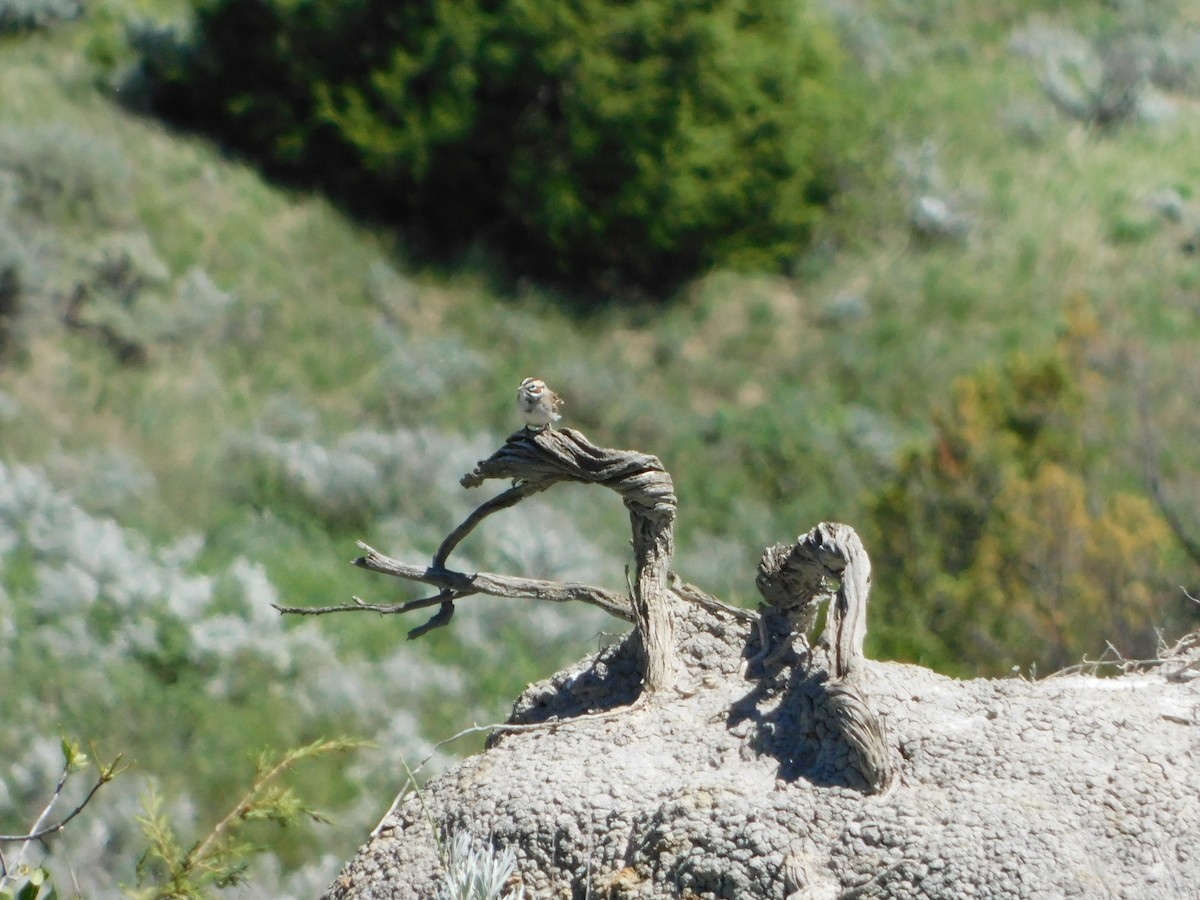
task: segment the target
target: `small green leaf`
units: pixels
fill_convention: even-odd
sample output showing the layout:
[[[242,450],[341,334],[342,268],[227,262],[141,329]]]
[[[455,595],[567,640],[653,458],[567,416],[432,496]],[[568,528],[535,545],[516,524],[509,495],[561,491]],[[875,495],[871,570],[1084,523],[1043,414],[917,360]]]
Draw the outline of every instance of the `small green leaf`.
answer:
[[[65,763],[68,767],[73,770],[85,767],[89,762],[87,754],[82,751],[78,743],[71,740],[64,734],[61,737],[61,747]]]

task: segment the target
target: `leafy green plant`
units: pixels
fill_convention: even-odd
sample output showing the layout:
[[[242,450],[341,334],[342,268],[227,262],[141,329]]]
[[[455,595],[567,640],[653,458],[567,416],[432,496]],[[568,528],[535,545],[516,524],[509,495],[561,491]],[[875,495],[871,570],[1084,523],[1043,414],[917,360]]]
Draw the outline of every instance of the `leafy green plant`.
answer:
[[[47,870],[39,866],[30,866],[24,863],[25,855],[31,845],[61,831],[87,807],[99,790],[120,774],[120,755],[108,767],[96,763],[98,771],[95,783],[71,811],[53,824],[49,823],[51,815],[61,798],[65,788],[72,775],[91,767],[92,761],[77,743],[63,736],[60,744],[63,757],[63,765],[60,776],[49,801],[27,833],[16,835],[0,834],[0,844],[15,843],[20,847],[17,857],[11,864],[0,853],[0,900],[52,900],[56,895]]]
[[[211,889],[240,884],[250,859],[260,850],[241,833],[249,823],[266,820],[287,828],[305,818],[320,822],[328,821],[322,814],[309,806],[292,789],[278,785],[278,779],[296,763],[335,752],[342,752],[364,746],[363,742],[346,738],[319,740],[277,756],[266,750],[258,757],[254,778],[248,790],[229,811],[206,835],[185,850],[174,828],[164,813],[161,798],[154,792],[145,800],[144,815],[138,819],[149,846],[138,865],[138,884],[125,892],[133,900],[203,900]]]
[[[31,870],[21,870],[16,873],[25,882],[15,889],[7,887],[0,887],[0,900],[57,900],[58,895],[50,881],[50,874],[44,869],[39,867]]]

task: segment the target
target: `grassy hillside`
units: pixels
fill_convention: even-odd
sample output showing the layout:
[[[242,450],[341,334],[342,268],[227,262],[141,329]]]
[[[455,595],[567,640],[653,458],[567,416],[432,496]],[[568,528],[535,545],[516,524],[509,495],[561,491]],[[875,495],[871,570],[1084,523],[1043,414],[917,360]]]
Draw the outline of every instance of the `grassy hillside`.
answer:
[[[892,165],[886,184],[858,186],[792,278],[709,273],[661,307],[610,306],[585,312],[538,286],[502,287],[481,255],[450,270],[423,268],[387,233],[349,220],[323,199],[274,186],[205,137],[172,133],[113,94],[130,60],[122,25],[143,15],[183,16],[185,6],[97,3],[79,20],[0,35],[0,275],[10,272],[0,325],[0,714],[9,724],[0,754],[0,831],[15,832],[32,821],[57,777],[59,729],[137,762],[56,845],[51,859],[61,890],[103,897],[132,882],[144,843],[134,823],[145,791],[156,785],[184,834],[197,836],[239,796],[258,750],[344,733],[376,740],[378,747],[297,773],[297,785],[340,824],[286,838],[262,831],[275,852],[252,870],[250,896],[312,896],[355,846],[432,743],[475,721],[497,720],[521,686],[592,650],[612,623],[589,612],[470,599],[450,628],[408,644],[405,621],[352,616],[284,623],[268,605],[397,598],[406,589],[348,567],[358,537],[399,558],[421,560],[477,501],[456,480],[515,427],[511,399],[521,376],[538,373],[567,398],[567,422],[598,442],[658,453],[675,476],[680,502],[678,572],[717,594],[750,604],[760,549],[831,518],[883,536],[876,497],[904,476],[910,454],[933,453],[948,417],[963,416],[961,378],[999,376],[1016,358],[1061,357],[1080,400],[1056,426],[1074,443],[1088,512],[1098,517],[1120,491],[1146,502],[1138,396],[1146,398],[1162,479],[1186,530],[1200,536],[1195,487],[1200,320],[1200,117],[1200,20],[1187,4],[830,1],[828,9],[877,90],[876,111]],[[460,565],[622,586],[628,521],[614,498],[567,489],[493,519],[462,548]],[[969,656],[907,639],[915,621],[936,632],[921,596],[887,595],[877,572],[871,651],[965,674],[1042,661],[1020,645]],[[1193,621],[1175,586],[1197,584],[1196,570],[1159,520],[1136,519],[1155,540],[1154,577],[1137,580],[1148,622],[1177,631]],[[1111,126],[1078,118],[1070,108],[1100,110],[1125,53],[1134,58],[1137,104]]]

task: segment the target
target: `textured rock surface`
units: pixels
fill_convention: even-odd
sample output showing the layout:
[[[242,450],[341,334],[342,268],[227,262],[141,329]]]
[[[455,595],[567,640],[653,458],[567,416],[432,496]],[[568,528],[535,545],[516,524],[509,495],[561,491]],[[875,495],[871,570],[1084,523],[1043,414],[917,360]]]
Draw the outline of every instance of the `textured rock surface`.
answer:
[[[1152,672],[1108,679],[1069,675],[1031,683],[1022,679],[955,681],[914,666],[866,662],[861,673],[864,695],[883,720],[896,777],[882,794],[866,793],[846,743],[830,725],[821,674],[794,669],[794,654],[765,676],[748,660],[758,653],[752,627],[692,609],[677,630],[685,696],[657,695],[606,718],[569,720],[572,715],[627,704],[638,695],[636,659],[629,646],[619,645],[528,690],[515,707],[514,722],[561,720],[557,727],[494,737],[486,752],[465,761],[404,802],[329,888],[329,900],[431,897],[440,869],[433,829],[461,830],[517,850],[526,896],[563,898],[1102,897],[1200,897],[1200,662],[1163,664]]]

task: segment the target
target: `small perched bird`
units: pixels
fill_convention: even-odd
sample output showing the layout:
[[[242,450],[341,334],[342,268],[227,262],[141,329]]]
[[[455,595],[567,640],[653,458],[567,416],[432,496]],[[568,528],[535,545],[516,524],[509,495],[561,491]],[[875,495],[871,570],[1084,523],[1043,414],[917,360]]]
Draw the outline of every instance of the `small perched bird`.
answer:
[[[561,418],[558,410],[564,401],[540,379],[528,377],[522,381],[518,391],[518,410],[527,428],[545,429]]]

